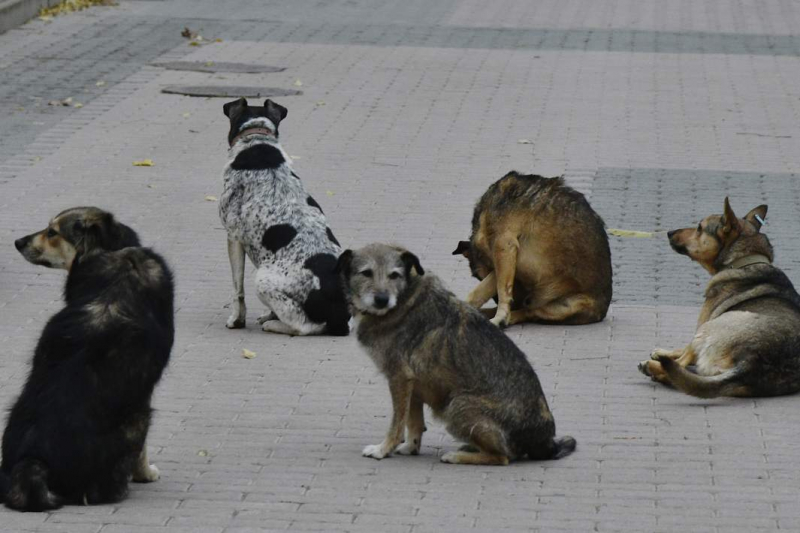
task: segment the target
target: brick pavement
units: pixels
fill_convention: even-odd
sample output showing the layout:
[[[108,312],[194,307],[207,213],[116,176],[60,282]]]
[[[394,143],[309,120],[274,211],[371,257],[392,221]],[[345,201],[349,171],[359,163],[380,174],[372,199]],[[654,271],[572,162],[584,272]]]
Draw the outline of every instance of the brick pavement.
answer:
[[[436,459],[456,445],[437,422],[430,422],[420,458],[362,459],[360,449],[383,438],[390,410],[387,389],[353,338],[289,338],[267,335],[252,327],[259,307],[249,281],[250,328],[236,332],[224,329],[230,286],[227,258],[215,204],[204,197],[219,194],[226,128],[220,100],[163,95],[158,89],[171,83],[255,84],[292,88],[299,79],[304,95],[280,100],[290,110],[281,135],[299,173],[327,213],[340,241],[352,247],[376,240],[403,242],[462,296],[472,285],[465,262],[449,255],[456,241],[467,236],[473,203],[489,183],[510,168],[547,174],[565,173],[612,226],[659,231],[690,223],[719,208],[725,190],[741,211],[764,199],[770,206],[768,233],[776,244],[779,264],[794,276],[800,271],[797,232],[800,46],[794,33],[800,14],[790,2],[699,2],[547,1],[415,1],[227,2],[224,14],[210,1],[175,0],[160,2],[133,1],[25,26],[0,37],[0,204],[0,341],[7,347],[0,364],[0,403],[7,406],[20,388],[37,334],[58,303],[63,274],[26,265],[10,245],[12,238],[39,228],[61,207],[90,203],[108,207],[169,258],[177,274],[177,337],[172,364],[155,397],[157,411],[149,444],[163,477],[158,483],[133,486],[130,498],[118,505],[65,509],[35,516],[0,511],[0,528],[8,531],[131,532],[237,532],[273,530],[386,531],[538,530],[543,531],[743,531],[800,528],[797,500],[800,479],[797,398],[699,401],[650,384],[634,368],[654,346],[678,347],[690,338],[705,276],[657,239],[612,239],[616,299],[605,323],[575,328],[524,326],[507,330],[536,366],[562,434],[575,435],[580,449],[564,461],[495,468],[452,467]],[[282,73],[234,75],[165,71],[147,64],[166,59],[251,62],[288,67]],[[224,42],[190,48],[178,33],[185,25]],[[82,109],[46,107],[47,100],[71,96],[85,104]],[[132,160],[154,159],[152,168],[132,167]],[[239,356],[243,347],[259,354],[250,361]]]

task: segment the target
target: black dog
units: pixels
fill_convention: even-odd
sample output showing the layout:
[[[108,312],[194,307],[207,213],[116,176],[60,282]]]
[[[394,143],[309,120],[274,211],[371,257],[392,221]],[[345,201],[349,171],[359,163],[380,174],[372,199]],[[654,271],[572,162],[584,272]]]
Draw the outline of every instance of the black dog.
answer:
[[[0,498],[8,507],[25,511],[38,511],[56,508],[66,503],[98,504],[118,501],[126,495],[129,480],[144,482],[158,480],[158,469],[148,464],[145,441],[151,418],[150,397],[167,363],[174,338],[172,273],[161,256],[146,248],[140,248],[138,237],[131,229],[115,221],[111,214],[95,208],[74,208],[57,215],[44,230],[17,240],[15,246],[30,263],[69,270],[64,293],[66,306],[48,321],[36,347],[29,378],[11,411],[3,437],[0,473]]]

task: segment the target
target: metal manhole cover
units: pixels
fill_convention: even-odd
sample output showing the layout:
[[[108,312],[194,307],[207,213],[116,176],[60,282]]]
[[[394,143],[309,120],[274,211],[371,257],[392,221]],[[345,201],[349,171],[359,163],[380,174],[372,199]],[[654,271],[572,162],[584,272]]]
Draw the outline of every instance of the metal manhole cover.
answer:
[[[201,97],[227,97],[231,98],[246,97],[258,98],[261,97],[277,97],[299,95],[303,95],[302,91],[287,89],[267,87],[225,86],[191,86],[169,85],[161,89],[162,93],[183,95]]]
[[[163,62],[151,63],[152,66],[161,67],[172,70],[204,72],[209,73],[270,73],[281,72],[287,69],[283,67],[229,62],[216,62],[210,61],[206,62],[194,61],[176,61],[174,62]]]

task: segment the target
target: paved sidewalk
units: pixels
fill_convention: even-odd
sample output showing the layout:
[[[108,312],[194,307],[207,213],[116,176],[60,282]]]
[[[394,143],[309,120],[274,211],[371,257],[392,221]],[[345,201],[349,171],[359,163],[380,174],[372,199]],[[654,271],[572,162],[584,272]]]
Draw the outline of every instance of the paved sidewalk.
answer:
[[[277,99],[290,110],[281,128],[283,142],[306,186],[321,203],[340,242],[352,248],[377,240],[406,244],[460,296],[473,286],[465,261],[449,255],[458,240],[468,237],[472,206],[487,185],[512,168],[551,175],[561,173],[586,194],[611,228],[673,230],[720,210],[726,193],[740,213],[765,201],[770,207],[766,230],[777,250],[777,263],[800,281],[800,59],[800,9],[789,1],[686,2],[601,0],[437,0],[227,1],[196,0],[120,1],[120,5],[37,21],[0,36],[0,254],[0,405],[10,405],[22,383],[43,322],[59,307],[63,273],[33,267],[20,259],[11,240],[41,227],[60,209],[82,203],[103,206],[131,225],[175,267],[177,282],[177,337],[172,363],[156,394],[150,451],[163,476],[157,483],[132,486],[130,498],[116,505],[66,508],[52,513],[20,514],[0,509],[0,531],[244,533],[271,530],[366,531],[682,531],[723,533],[800,528],[800,412],[797,398],[700,401],[651,384],[635,368],[654,347],[680,347],[690,339],[707,276],[669,249],[664,239],[612,239],[616,299],[605,322],[585,327],[523,326],[506,330],[533,360],[562,433],[578,439],[577,453],[557,463],[516,463],[506,468],[462,467],[440,464],[437,458],[458,445],[431,419],[419,458],[362,459],[362,446],[380,441],[387,427],[390,405],[387,387],[353,338],[288,338],[265,334],[253,326],[261,308],[248,280],[249,324],[246,330],[225,330],[231,288],[227,254],[213,196],[220,196],[227,127],[220,100],[161,94],[165,84],[261,85],[302,90],[304,95]],[[167,71],[150,63],[175,59],[209,62],[235,61],[287,67],[282,73],[230,75]],[[199,30],[208,44],[193,47],[179,34],[184,27]],[[84,107],[49,107],[48,101],[70,97]],[[133,167],[132,161],[150,158],[155,167]],[[241,358],[243,347],[258,353],[252,360]]]

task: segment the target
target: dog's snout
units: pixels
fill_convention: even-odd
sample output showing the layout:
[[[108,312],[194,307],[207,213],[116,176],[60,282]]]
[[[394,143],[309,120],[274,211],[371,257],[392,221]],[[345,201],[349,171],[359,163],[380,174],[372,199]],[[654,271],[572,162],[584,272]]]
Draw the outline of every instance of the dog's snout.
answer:
[[[390,299],[388,294],[383,293],[379,293],[374,295],[374,307],[378,309],[382,309],[387,307]]]
[[[21,237],[23,238],[16,239],[14,243],[17,250],[21,252],[26,246],[29,241],[29,237]]]
[[[670,240],[674,236],[677,231],[678,230],[671,230],[673,231],[669,231],[668,230],[667,235]]]

